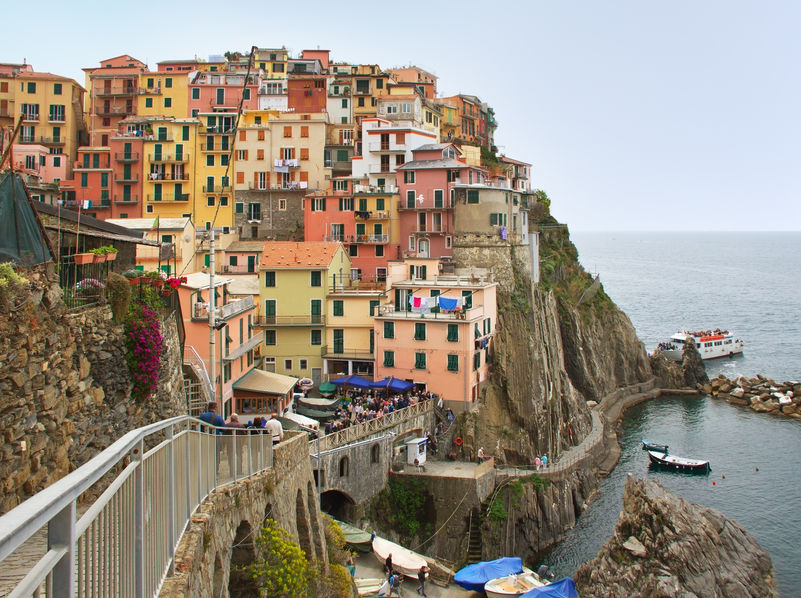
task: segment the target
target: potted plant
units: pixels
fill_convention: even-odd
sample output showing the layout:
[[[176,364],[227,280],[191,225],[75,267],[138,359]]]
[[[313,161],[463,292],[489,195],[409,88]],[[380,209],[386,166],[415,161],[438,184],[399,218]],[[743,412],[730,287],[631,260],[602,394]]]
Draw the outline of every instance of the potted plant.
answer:
[[[133,287],[140,282],[141,274],[138,270],[129,270],[122,273],[122,277],[123,275]]]
[[[88,264],[93,262],[95,256],[91,253],[77,253],[73,255],[74,262],[78,265],[83,265]]]
[[[164,280],[162,279],[161,274],[157,271],[151,271],[147,272],[145,276],[150,278],[150,283],[156,288],[160,288],[164,285]]]
[[[92,255],[94,263],[101,263],[106,260],[105,255],[102,248],[93,248],[88,251]]]

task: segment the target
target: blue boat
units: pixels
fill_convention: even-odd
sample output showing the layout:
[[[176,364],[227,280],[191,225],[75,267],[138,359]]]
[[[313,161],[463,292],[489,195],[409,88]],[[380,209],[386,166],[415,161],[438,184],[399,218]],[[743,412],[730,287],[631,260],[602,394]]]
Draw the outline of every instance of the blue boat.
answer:
[[[650,442],[646,440],[642,440],[642,449],[645,450],[659,452],[667,454],[668,452],[668,445],[658,444]]]

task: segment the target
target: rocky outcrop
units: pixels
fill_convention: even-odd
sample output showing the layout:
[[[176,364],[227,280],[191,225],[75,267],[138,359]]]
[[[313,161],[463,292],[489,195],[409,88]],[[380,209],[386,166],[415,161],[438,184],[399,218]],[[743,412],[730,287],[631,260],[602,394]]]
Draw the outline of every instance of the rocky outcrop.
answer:
[[[656,482],[629,476],[626,482],[622,512],[613,537],[607,542],[594,560],[579,567],[574,579],[583,598],[633,598],[714,597],[739,598],[776,596],[773,586],[774,570],[769,555],[739,524],[715,510],[689,503],[668,491]]]
[[[693,388],[706,384],[709,381],[701,355],[692,339],[688,339],[684,346],[682,357],[681,365],[685,386]]]
[[[714,398],[726,400],[731,403],[749,407],[756,412],[771,413],[801,419],[801,383],[787,381],[779,383],[762,375],[752,378],[741,376],[732,381],[721,374],[704,387],[704,391]]]
[[[6,512],[23,500],[59,479],[94,456],[131,429],[184,412],[185,399],[180,375],[182,358],[178,345],[176,324],[168,318],[161,324],[167,347],[162,360],[158,394],[139,404],[129,399],[131,384],[124,356],[123,328],[113,321],[110,309],[105,304],[68,313],[52,267],[41,267],[25,274],[32,282],[33,291],[25,303],[13,312],[0,313],[0,424],[4,433],[0,445],[0,513]]]
[[[659,387],[666,389],[676,389],[684,387],[684,374],[680,362],[668,358],[657,350],[649,356],[649,362],[651,369]]]

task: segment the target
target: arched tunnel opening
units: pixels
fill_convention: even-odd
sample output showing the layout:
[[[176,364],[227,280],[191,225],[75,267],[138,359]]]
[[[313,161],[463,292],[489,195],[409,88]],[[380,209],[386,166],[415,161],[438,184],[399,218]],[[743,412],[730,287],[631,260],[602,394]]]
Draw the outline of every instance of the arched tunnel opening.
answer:
[[[355,503],[351,497],[344,493],[338,490],[329,490],[324,492],[321,497],[321,510],[336,519],[344,521],[348,521],[352,519]]]

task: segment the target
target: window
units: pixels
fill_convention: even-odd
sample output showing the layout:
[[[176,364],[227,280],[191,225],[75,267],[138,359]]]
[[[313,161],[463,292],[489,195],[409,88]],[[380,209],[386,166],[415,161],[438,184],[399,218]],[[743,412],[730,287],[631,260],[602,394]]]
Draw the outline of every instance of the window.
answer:
[[[190,126],[186,125],[182,127],[182,140],[184,141],[188,141],[189,139],[189,127]]]
[[[287,200],[284,198],[280,198],[278,201],[278,207],[279,211],[286,211],[287,207]]]
[[[265,271],[265,287],[276,287],[276,271]]]
[[[215,156],[214,154],[210,154],[206,156],[206,165],[209,166],[214,166],[215,164]]]
[[[291,138],[292,136],[292,127],[290,126],[284,126],[283,131],[283,137],[286,138]]]
[[[303,160],[309,160],[309,148],[301,148],[300,151],[300,159]]]
[[[326,202],[325,198],[311,198],[311,211],[326,211]]]
[[[467,203],[479,204],[479,191],[474,189],[472,190],[468,190],[467,193]]]
[[[378,257],[384,257],[385,253],[384,252],[384,246],[382,245],[376,245],[375,248],[375,256]]]
[[[247,219],[250,220],[260,220],[260,204],[257,202],[252,202],[248,204],[248,208]]]
[[[418,322],[419,323],[415,323],[414,334],[414,340],[426,340],[426,324]]]
[[[481,355],[480,351],[474,354],[474,358],[473,369],[477,371],[480,367],[481,363]]]
[[[235,205],[235,213],[244,213],[244,203],[242,202],[236,202]]]
[[[207,196],[207,206],[209,207],[213,207],[215,204],[215,199],[213,196],[209,196],[208,198]]]
[[[293,363],[291,359],[286,359],[284,362],[284,369],[287,371],[291,371],[293,366],[292,367],[292,363]]]
[[[414,171],[408,170],[410,171],[404,171],[404,183],[415,183],[415,171]]]
[[[412,235],[410,235],[408,241],[409,239],[409,251],[415,251],[415,237]]]
[[[415,353],[415,369],[422,369],[422,370],[426,369],[426,353]]]
[[[406,195],[406,208],[407,208],[411,209],[415,207],[415,191],[413,190],[407,190]]]
[[[84,188],[88,186],[88,177],[87,173],[81,173],[80,182],[81,187]]]
[[[145,107],[148,108],[152,108],[153,104],[153,98],[147,97],[149,98],[145,98]]]
[[[434,189],[434,208],[444,208],[443,193],[443,189]]]
[[[166,78],[165,79],[165,88],[172,88],[172,78],[170,77]]]
[[[348,100],[346,99],[342,99],[341,102],[341,107],[343,108],[347,108],[348,106]]]
[[[192,88],[192,99],[200,99],[200,88]]]
[[[354,208],[353,197],[347,198],[339,198],[339,211],[352,211]]]
[[[53,94],[56,95],[61,95],[62,93],[62,84],[60,83],[54,83],[53,90]]]
[[[312,329],[310,332],[310,344],[313,346],[322,346],[322,331],[318,329]]]
[[[458,372],[458,355],[452,354],[447,355],[447,371]]]
[[[333,300],[333,316],[344,316],[344,300]]]
[[[276,331],[267,329],[264,334],[265,344],[269,346],[273,346],[276,345]]]
[[[472,300],[473,292],[471,291],[462,291],[462,296],[464,301],[464,305],[465,309],[469,309],[472,308]]]
[[[27,85],[27,93],[32,94],[36,93],[36,83],[34,82],[28,82]]]
[[[49,105],[49,120],[63,122],[65,119],[65,109],[64,105]]]
[[[305,138],[309,137],[309,129],[308,125],[305,125],[300,127],[300,135],[303,139],[304,136]]]
[[[322,287],[321,278],[321,271],[310,271],[310,287]]]
[[[394,339],[395,325],[394,321],[384,321],[384,328],[383,335],[385,339]]]
[[[384,367],[394,367],[394,351],[388,351],[384,350],[384,358],[383,363]]]
[[[354,244],[352,244],[348,246],[348,253],[350,257],[358,257],[358,245]]]
[[[459,324],[448,324],[447,335],[447,341],[452,342],[458,342],[459,338]]]

